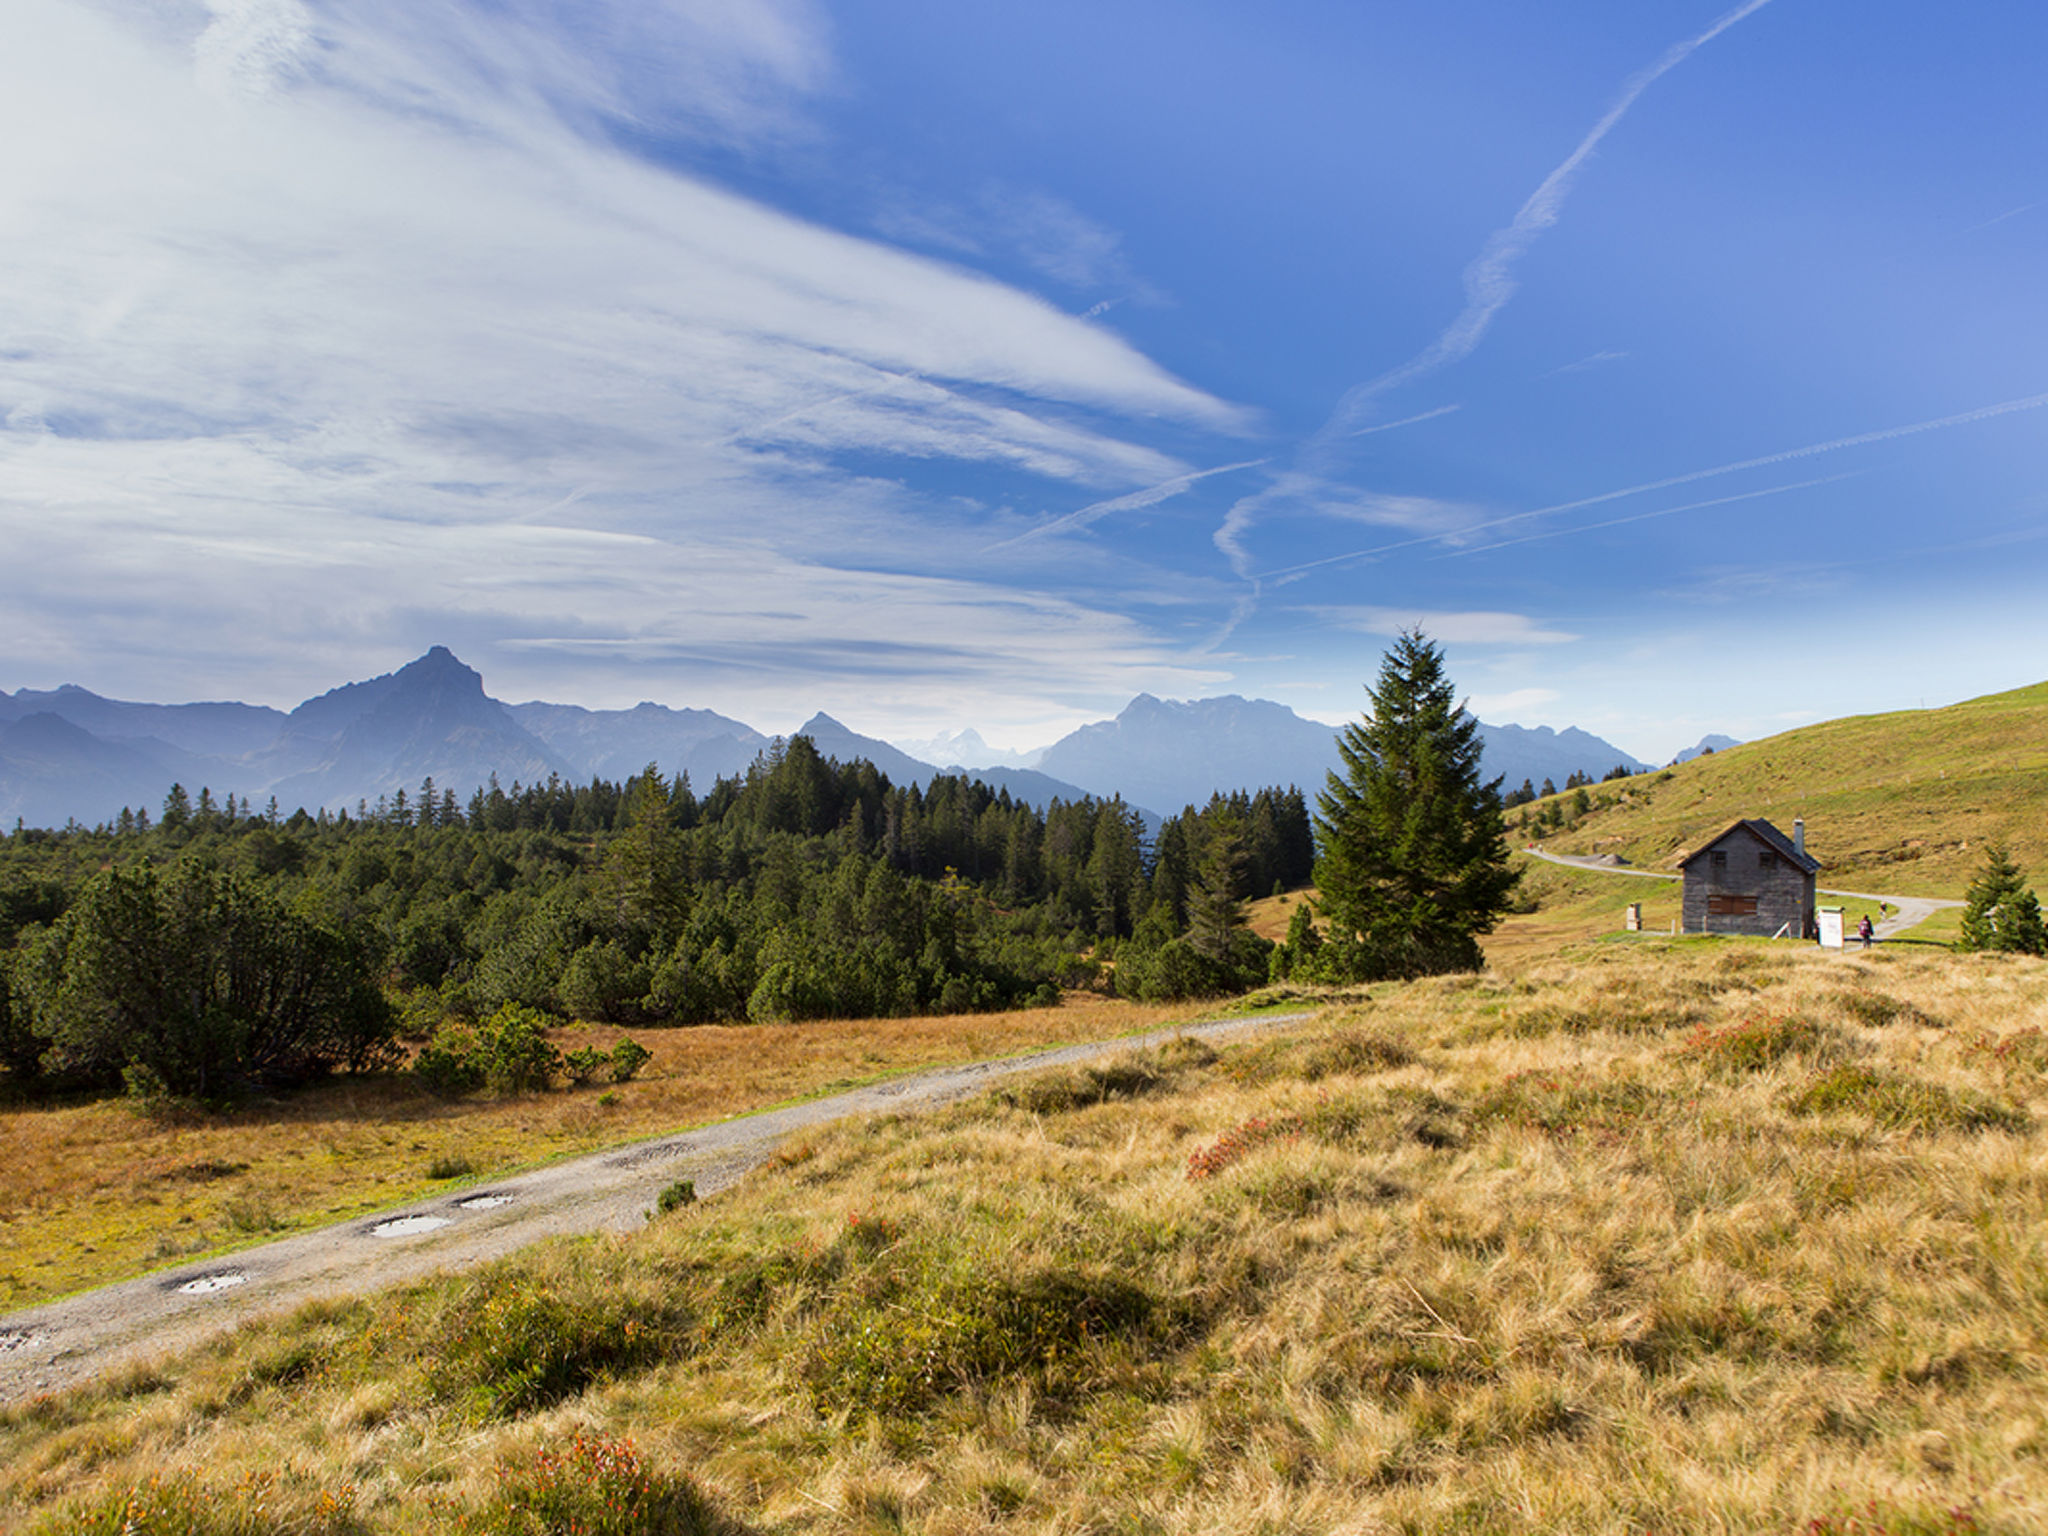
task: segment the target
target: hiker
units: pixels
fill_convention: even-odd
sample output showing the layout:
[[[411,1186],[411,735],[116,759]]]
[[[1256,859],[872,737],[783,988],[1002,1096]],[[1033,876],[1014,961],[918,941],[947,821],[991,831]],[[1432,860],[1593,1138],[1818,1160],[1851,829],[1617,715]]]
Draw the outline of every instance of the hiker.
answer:
[[[1868,950],[1872,945],[1874,933],[1874,928],[1870,916],[1866,913],[1859,921],[1857,931],[1863,949]]]

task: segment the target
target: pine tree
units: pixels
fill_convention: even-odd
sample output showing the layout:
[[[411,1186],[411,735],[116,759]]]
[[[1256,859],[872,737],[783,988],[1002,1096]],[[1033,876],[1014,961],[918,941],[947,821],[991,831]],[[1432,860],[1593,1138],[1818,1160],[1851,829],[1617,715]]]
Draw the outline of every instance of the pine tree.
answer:
[[[1322,951],[1322,969],[1334,977],[1360,979],[1407,977],[1478,968],[1482,960],[1475,936],[1490,931],[1504,912],[1517,876],[1508,863],[1497,781],[1481,782],[1478,722],[1463,710],[1444,671],[1442,651],[1418,631],[1402,633],[1384,658],[1366,717],[1342,730],[1337,742],[1344,773],[1332,772],[1319,801],[1317,882],[1332,931]]]
[[[1208,839],[1188,901],[1190,926],[1187,941],[1199,953],[1218,962],[1228,962],[1236,932],[1245,926],[1245,913],[1240,899],[1248,861],[1241,822],[1234,812],[1227,809],[1215,814],[1207,831]]]
[[[2048,954],[2048,935],[2037,900],[2004,844],[1994,843],[1986,847],[1984,862],[1968,890],[1959,944],[1962,949]]]

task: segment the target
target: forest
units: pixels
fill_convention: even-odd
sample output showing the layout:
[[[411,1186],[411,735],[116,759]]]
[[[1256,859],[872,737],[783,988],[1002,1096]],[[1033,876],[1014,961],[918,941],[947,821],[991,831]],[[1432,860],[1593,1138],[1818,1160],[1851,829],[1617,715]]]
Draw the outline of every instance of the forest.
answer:
[[[1295,787],[1221,796],[1167,819],[1150,838],[1142,815],[1119,799],[1055,801],[1043,812],[962,776],[899,788],[867,762],[835,763],[797,735],[703,793],[650,767],[624,783],[486,785],[463,805],[431,781],[351,813],[288,814],[174,787],[156,816],[132,809],[101,828],[17,829],[0,842],[0,1071],[20,1094],[143,1086],[202,1097],[394,1063],[440,1027],[512,1010],[638,1026],[956,1012],[1057,1002],[1063,987],[1098,987],[1148,999],[1223,994],[1265,982],[1274,948],[1242,927],[1242,899],[1308,883],[1315,855],[1309,808]]]

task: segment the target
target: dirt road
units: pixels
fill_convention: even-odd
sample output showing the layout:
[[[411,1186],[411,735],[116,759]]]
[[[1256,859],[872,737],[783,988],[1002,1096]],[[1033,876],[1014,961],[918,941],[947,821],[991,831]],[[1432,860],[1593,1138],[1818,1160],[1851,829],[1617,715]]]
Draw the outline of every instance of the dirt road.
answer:
[[[378,1215],[284,1238],[228,1257],[171,1269],[0,1318],[0,1403],[82,1382],[109,1369],[181,1350],[263,1313],[287,1309],[317,1297],[366,1293],[444,1270],[472,1267],[550,1235],[634,1230],[667,1184],[690,1178],[700,1196],[717,1192],[757,1166],[791,1133],[852,1115],[915,1112],[955,1101],[1006,1077],[1157,1045],[1180,1035],[1206,1037],[1273,1027],[1314,1017],[1310,1011],[1184,1025],[1118,1041],[1083,1044],[1018,1057],[932,1070],[555,1164]]]
[[[1874,926],[1875,937],[1880,941],[1901,934],[1943,909],[1961,907],[1966,903],[1956,900],[1819,888],[1819,894],[1884,903],[1897,909]],[[1665,880],[1680,880],[1679,874],[1643,870],[1603,863],[1597,858],[1552,854],[1531,846],[1525,850],[1532,856],[1552,863],[1609,874]]]

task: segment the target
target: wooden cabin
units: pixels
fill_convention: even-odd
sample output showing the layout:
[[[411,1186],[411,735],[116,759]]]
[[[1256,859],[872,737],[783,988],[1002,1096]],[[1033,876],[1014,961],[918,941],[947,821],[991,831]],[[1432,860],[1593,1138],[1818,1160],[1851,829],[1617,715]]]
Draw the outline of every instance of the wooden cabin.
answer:
[[[1682,930],[1688,933],[1713,933],[1804,938],[1814,933],[1818,862],[1805,852],[1803,822],[1796,821],[1791,839],[1766,820],[1744,818],[1679,861],[1683,877]]]

